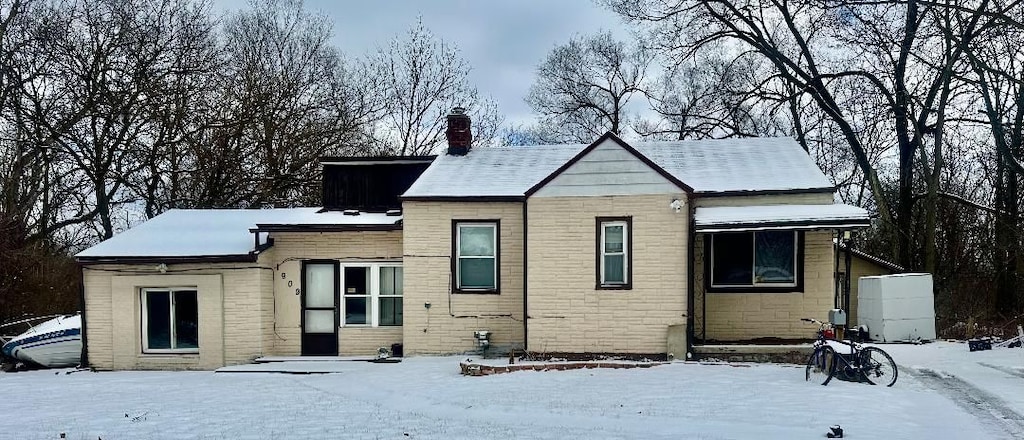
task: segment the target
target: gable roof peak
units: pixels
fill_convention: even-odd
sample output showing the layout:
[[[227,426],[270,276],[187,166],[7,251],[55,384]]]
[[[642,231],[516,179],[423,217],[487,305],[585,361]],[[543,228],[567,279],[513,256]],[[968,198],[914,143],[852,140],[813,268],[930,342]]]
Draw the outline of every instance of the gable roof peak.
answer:
[[[612,132],[607,130],[602,136],[564,163],[556,170],[548,175],[531,187],[524,193],[525,197],[530,197],[576,163],[600,146],[609,141],[613,142],[631,154],[660,175],[685,192],[689,194],[693,194],[693,188],[679,180],[677,177],[667,171]]]

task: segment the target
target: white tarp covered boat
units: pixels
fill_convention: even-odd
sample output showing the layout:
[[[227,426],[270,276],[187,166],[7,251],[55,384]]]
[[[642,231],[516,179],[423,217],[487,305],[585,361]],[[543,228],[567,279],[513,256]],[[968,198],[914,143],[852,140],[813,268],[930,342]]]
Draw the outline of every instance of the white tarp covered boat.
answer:
[[[4,356],[10,358],[33,363],[46,367],[72,367],[78,365],[80,361],[82,348],[81,327],[81,318],[79,314],[58,316],[33,326],[27,331],[4,342],[1,349]]]

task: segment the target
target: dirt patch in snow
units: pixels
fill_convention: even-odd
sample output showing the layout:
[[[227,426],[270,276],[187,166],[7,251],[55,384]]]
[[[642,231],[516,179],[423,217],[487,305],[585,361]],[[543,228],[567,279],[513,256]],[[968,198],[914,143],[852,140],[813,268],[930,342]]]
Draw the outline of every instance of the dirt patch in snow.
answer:
[[[469,362],[460,362],[460,368],[463,375],[474,376],[483,376],[520,371],[558,371],[582,369],[607,368],[619,369],[646,368],[666,364],[666,362],[557,362],[545,363],[541,362],[505,365],[491,365]]]

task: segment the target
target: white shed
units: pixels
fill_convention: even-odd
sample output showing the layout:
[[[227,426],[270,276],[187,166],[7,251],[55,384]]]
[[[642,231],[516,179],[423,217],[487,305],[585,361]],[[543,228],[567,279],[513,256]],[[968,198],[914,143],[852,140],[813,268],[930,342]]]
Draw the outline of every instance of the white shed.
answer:
[[[858,323],[867,326],[871,338],[876,341],[887,342],[918,339],[930,340],[936,338],[933,285],[932,274],[908,273],[902,274],[863,277],[859,278],[858,297]]]

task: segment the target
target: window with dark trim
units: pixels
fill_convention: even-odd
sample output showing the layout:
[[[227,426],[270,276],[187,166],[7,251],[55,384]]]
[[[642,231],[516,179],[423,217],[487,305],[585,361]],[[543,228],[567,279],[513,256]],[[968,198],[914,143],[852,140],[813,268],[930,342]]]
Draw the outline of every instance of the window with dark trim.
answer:
[[[496,220],[453,220],[453,249],[452,268],[454,289],[456,293],[498,293],[500,284],[499,274],[500,262],[500,222]]]
[[[632,232],[631,217],[598,217],[596,235],[596,289],[631,289],[632,253]]]
[[[802,233],[790,230],[766,230],[762,231],[732,232],[716,233],[708,235],[708,274],[710,288],[724,291],[743,289],[750,291],[791,291],[802,290]]]
[[[198,300],[196,287],[186,288],[147,288],[141,290],[143,353],[198,353],[199,348],[198,327]]]

